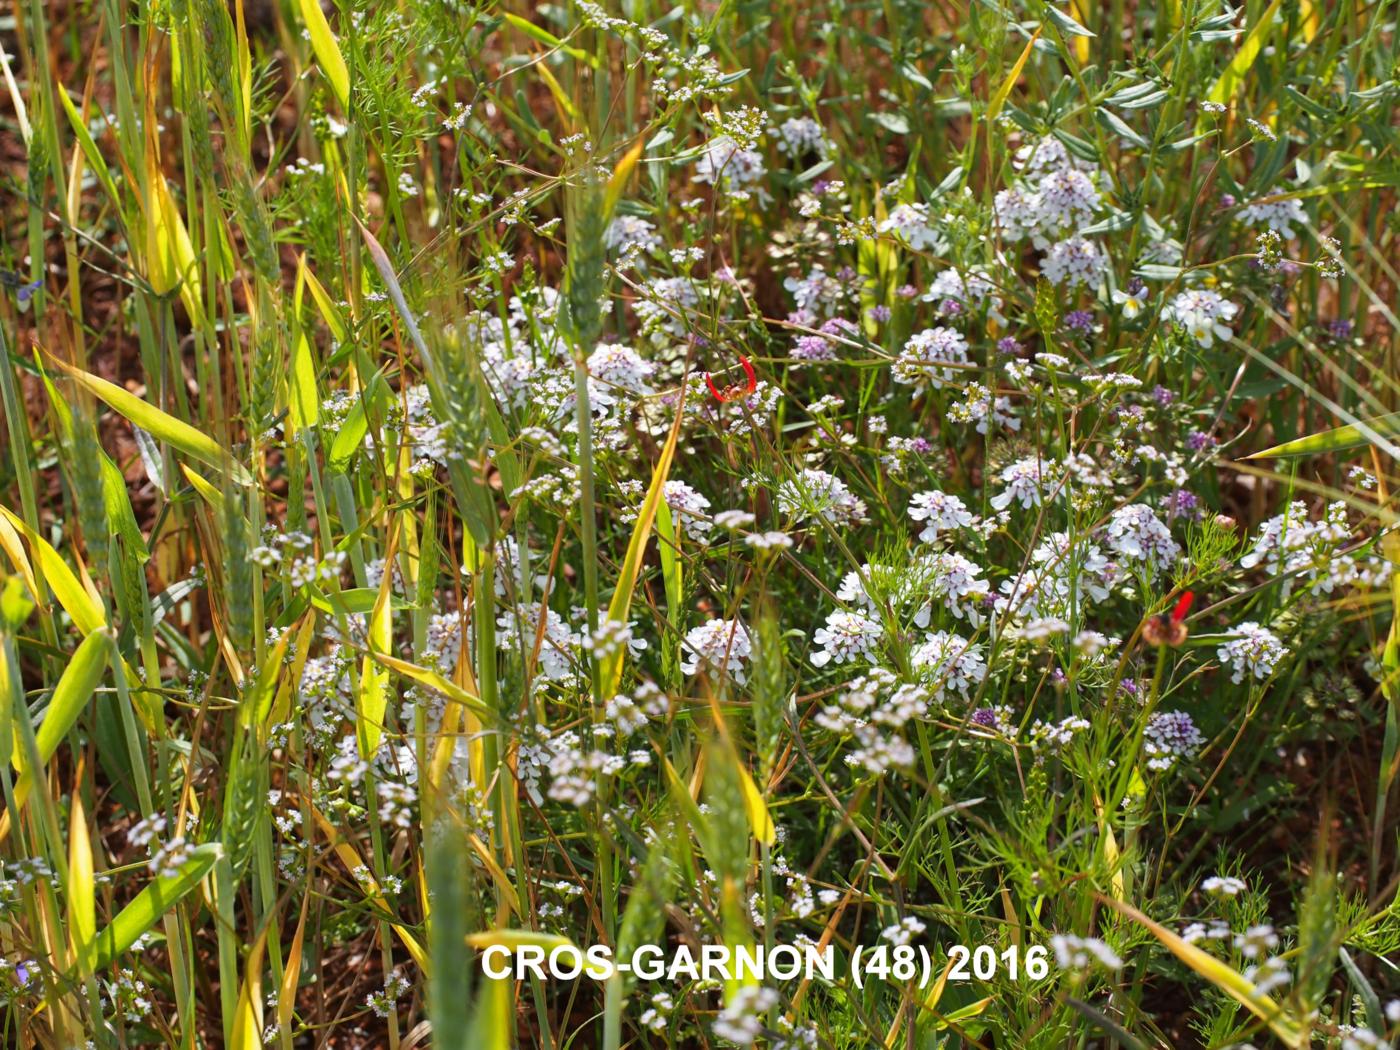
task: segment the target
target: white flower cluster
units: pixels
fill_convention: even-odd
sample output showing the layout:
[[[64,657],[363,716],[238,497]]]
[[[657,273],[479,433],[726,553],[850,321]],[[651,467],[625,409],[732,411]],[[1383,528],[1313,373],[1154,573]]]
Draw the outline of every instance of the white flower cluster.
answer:
[[[870,659],[875,655],[883,633],[881,625],[875,620],[859,613],[841,610],[835,610],[827,616],[826,626],[816,629],[814,641],[821,649],[813,653],[810,658],[814,666],[823,667],[832,662],[839,664]]]
[[[1096,185],[1099,173],[1092,167],[1072,162],[1062,144],[1048,136],[1035,146],[1021,172],[1024,181],[998,192],[993,202],[998,224],[1005,239],[1017,242],[1029,236],[1037,248],[1044,250],[1055,239],[1075,231],[1087,223],[1102,206],[1102,199]]]
[[[794,159],[799,159],[807,154],[814,154],[819,158],[826,158],[832,146],[827,140],[823,128],[816,120],[806,116],[789,118],[777,126],[776,130],[778,138],[777,147],[780,152]]]
[[[985,303],[989,308],[988,318],[1002,325],[1007,321],[1000,311],[1002,300],[996,293],[996,285],[984,267],[973,267],[964,272],[951,268],[944,269],[938,273],[922,297],[924,301],[941,304],[950,300],[966,312],[976,311]]]
[[[1035,457],[1028,457],[1016,461],[1001,470],[998,477],[1005,488],[990,500],[991,507],[998,510],[1005,510],[1015,500],[1023,509],[1041,505],[1042,498],[1041,490],[1043,462]]]
[[[540,607],[535,604],[517,606],[515,610],[504,613],[497,620],[498,631],[497,638],[498,647],[507,651],[532,653],[539,637],[537,672],[543,679],[561,684],[572,684],[577,678],[577,659],[580,637],[573,627],[552,609],[546,609],[542,636],[540,632]]]
[[[882,668],[875,668],[865,676],[849,682],[834,702],[821,708],[814,719],[817,725],[839,735],[853,737],[856,746],[846,755],[847,763],[878,775],[892,769],[905,769],[913,764],[916,752],[899,731],[910,721],[927,715],[929,693],[919,685],[900,682],[894,674]]]
[[[938,251],[943,244],[936,231],[930,224],[927,206],[921,203],[901,203],[891,210],[887,217],[878,224],[878,232],[892,235],[914,251]]]
[[[724,133],[711,138],[706,144],[697,163],[693,178],[695,182],[715,185],[732,201],[747,201],[752,197],[765,204],[771,199],[763,184],[767,176],[767,170],[762,153],[738,140],[732,134]]]
[[[1295,198],[1277,201],[1260,200],[1241,208],[1238,214],[1240,221],[1253,226],[1264,226],[1277,232],[1286,240],[1292,240],[1294,235],[1293,224],[1306,225],[1308,220],[1300,201]],[[1273,197],[1282,196],[1286,191],[1279,187],[1274,187],[1265,197]]]
[[[1238,312],[1238,305],[1227,300],[1218,292],[1208,289],[1194,289],[1178,293],[1168,305],[1165,312],[1168,318],[1174,320],[1201,346],[1207,348],[1212,346],[1216,337],[1226,342],[1233,337],[1233,331],[1227,324]]]
[[[741,686],[746,680],[745,666],[752,653],[750,636],[744,625],[737,620],[729,621],[713,617],[703,625],[690,629],[682,644],[683,653],[682,672],[688,675],[697,675],[703,671],[711,675],[728,676]]]
[[[1170,531],[1151,508],[1143,504],[1130,504],[1114,510],[1107,527],[1106,539],[1110,548],[1124,559],[1141,564],[1149,578],[1154,578],[1176,563],[1181,553],[1181,548],[1172,537]]]
[[[1232,682],[1241,683],[1248,674],[1257,680],[1266,680],[1289,651],[1273,632],[1254,621],[1246,621],[1236,626],[1231,632],[1232,638],[1217,649],[1217,655],[1220,661],[1232,669]]]
[[[923,523],[923,528],[917,537],[922,543],[934,543],[942,532],[953,531],[973,526],[977,520],[960,497],[936,490],[915,493],[911,499],[909,515],[914,521]]]
[[[931,686],[934,699],[943,701],[951,690],[967,699],[984,680],[987,672],[982,646],[971,642],[953,633],[939,630],[929,635],[926,641],[911,653],[910,660],[912,666]]]
[[[1149,719],[1144,731],[1143,748],[1146,755],[1148,768],[1158,771],[1170,769],[1178,760],[1192,757],[1204,742],[1204,738],[1189,714],[1183,711],[1155,712]]]
[[[766,1015],[778,1002],[778,993],[773,989],[759,985],[742,985],[731,994],[713,1024],[713,1031],[716,1036],[740,1046],[752,1046],[761,1035]]]
[[[896,382],[915,386],[920,389],[927,385],[940,390],[945,383],[955,382],[959,370],[950,366],[968,365],[968,342],[956,329],[940,326],[923,330],[911,336],[905,343],[903,351],[894,363],[893,374]]]
[[[841,480],[828,472],[813,468],[802,469],[794,478],[785,479],[778,484],[776,494],[779,513],[799,521],[814,517],[822,518],[834,526],[851,526],[867,521],[867,508],[864,501],[855,496]]]
[[[1248,569],[1261,565],[1272,575],[1282,577],[1282,592],[1286,596],[1299,578],[1305,581],[1314,595],[1331,594],[1338,586],[1353,582],[1358,571],[1354,558],[1337,554],[1337,550],[1350,536],[1344,501],[1336,501],[1328,505],[1321,519],[1315,522],[1309,520],[1306,505],[1300,501],[1292,501],[1284,513],[1273,517],[1262,524],[1251,551],[1241,558],[1241,567]]]
[[[1074,609],[1081,614],[1091,605],[1106,599],[1120,576],[1117,565],[1109,560],[1095,541],[1082,535],[1074,544],[1066,532],[1054,532],[1033,549],[1029,563],[1023,572],[1001,583],[1001,608],[1012,617],[1068,617]]]
[[[1051,937],[1051,945],[1059,969],[1081,972],[1097,967],[1118,971],[1123,965],[1123,961],[1107,944],[1098,938],[1077,936],[1072,934],[1056,934]]]

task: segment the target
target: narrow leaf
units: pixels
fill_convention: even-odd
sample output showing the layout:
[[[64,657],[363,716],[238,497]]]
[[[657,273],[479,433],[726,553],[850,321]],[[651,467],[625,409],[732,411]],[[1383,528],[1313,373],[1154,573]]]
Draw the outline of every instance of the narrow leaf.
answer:
[[[1207,101],[1223,104],[1229,103],[1262,49],[1265,41],[1272,28],[1275,16],[1282,0],[1273,0],[1261,14],[1224,71],[1206,95]]]
[[[317,0],[298,0],[298,5],[307,29],[314,54],[342,109],[348,112],[349,106],[350,84],[348,69],[330,26]]]
[[[988,124],[995,120],[1020,77],[1043,27],[1038,27],[1028,41],[1006,78],[989,101],[986,113]]]
[[[153,929],[162,917],[199,884],[222,853],[222,847],[217,841],[193,847],[188,858],[173,874],[158,877],[146,886],[97,937],[96,969],[101,970],[114,962],[143,935]]]
[[[96,919],[95,884],[92,849],[85,812],[81,798],[81,792],[75,791],[72,798],[69,823],[69,863],[67,891],[68,923],[79,974],[85,977],[92,973],[95,956]]]
[[[645,550],[677,445],[683,414],[678,412],[653,474],[652,480],[632,532],[627,551],[619,572],[618,582],[608,609],[608,619],[616,623],[628,622],[633,589],[638,578]],[[601,676],[603,697],[610,697],[615,694],[621,676],[623,652],[627,647],[622,647],[604,661]],[[679,404],[685,404],[683,390]]]
[[[246,470],[232,461],[227,451],[206,433],[166,413],[118,385],[78,369],[54,357],[54,363],[80,386],[103,401],[112,409],[153,436],[194,458],[220,469],[230,469],[235,479],[246,484],[250,479]]]
[[[1400,413],[1393,413],[1366,421],[1356,425],[1348,425],[1320,432],[1290,441],[1250,455],[1245,459],[1278,458],[1322,454],[1344,451],[1368,445],[1375,436],[1386,437],[1400,435]]]

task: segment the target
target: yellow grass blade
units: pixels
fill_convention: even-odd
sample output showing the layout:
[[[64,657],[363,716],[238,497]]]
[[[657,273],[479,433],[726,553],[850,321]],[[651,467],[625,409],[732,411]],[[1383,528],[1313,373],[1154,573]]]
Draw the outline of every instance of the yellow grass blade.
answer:
[[[1033,51],[1035,43],[1043,29],[1042,26],[1037,28],[1027,43],[1004,81],[989,101],[985,118],[990,125],[996,119],[1021,75],[1028,60]]]
[[[37,571],[80,632],[87,635],[107,624],[101,604],[95,593],[89,590],[53,547],[35,532],[19,517],[1,505],[0,514],[28,542]]]
[[[615,623],[627,623],[634,586],[640,573],[641,563],[674,456],[684,413],[678,412],[660,456],[640,512],[634,526],[624,560],[620,568],[617,586],[608,609],[608,618]],[[614,695],[620,682],[625,646],[604,660],[601,674],[602,696],[608,698]],[[684,404],[684,383],[678,404]]]
[[[96,920],[95,881],[92,850],[85,813],[80,792],[75,790],[72,797],[69,825],[69,865],[67,890],[68,926],[79,974],[85,977],[93,972],[95,957]]]
[[[1127,903],[1099,895],[1101,902],[1145,927],[1186,966],[1234,999],[1265,1023],[1286,1046],[1300,1050],[1308,1045],[1307,1035],[1274,999],[1259,991],[1255,985],[1236,970],[1183,939]]]
[[[1273,0],[1261,14],[1224,71],[1207,94],[1207,101],[1223,104],[1229,104],[1263,47],[1266,39],[1272,30],[1275,16],[1282,0]]]
[[[247,956],[244,979],[241,986],[229,1041],[230,1050],[262,1050],[263,1016],[262,1012],[263,998],[261,991],[262,963],[266,942],[266,930],[257,938]]]
[[[386,652],[390,649],[392,629],[392,609],[391,602],[393,574],[392,570],[395,543],[391,540],[386,556],[385,567],[379,593],[369,619],[368,630],[368,651],[362,660],[359,688],[356,698],[356,730],[361,756],[367,761],[371,761],[378,749],[383,733],[383,725],[388,699],[388,672],[374,656],[376,652]]]
[[[298,0],[299,10],[306,25],[314,54],[342,109],[348,112],[349,106],[350,84],[348,69],[331,28],[320,6],[319,0]]]

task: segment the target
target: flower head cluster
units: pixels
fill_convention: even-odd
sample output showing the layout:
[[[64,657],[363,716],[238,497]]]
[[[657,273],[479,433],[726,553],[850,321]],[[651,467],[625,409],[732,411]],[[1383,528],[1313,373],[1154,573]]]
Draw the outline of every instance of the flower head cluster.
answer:
[[[817,725],[839,735],[853,738],[855,746],[846,756],[847,763],[875,774],[912,766],[916,753],[901,731],[906,724],[927,714],[929,694],[922,686],[900,682],[892,672],[876,667],[866,675],[848,683],[835,701],[822,707],[814,718]]]
[[[960,497],[936,490],[915,493],[911,499],[909,515],[914,521],[924,523],[918,537],[921,542],[934,543],[942,532],[953,531],[975,525],[976,519]]]
[[[1349,538],[1350,532],[1346,519],[1346,504],[1340,501],[1329,504],[1320,520],[1310,521],[1305,503],[1294,500],[1283,513],[1267,520],[1261,525],[1252,549],[1239,560],[1242,567],[1248,569],[1261,565],[1272,575],[1282,577],[1282,592],[1287,595],[1300,577],[1315,595],[1333,592],[1338,585],[1348,583],[1356,573],[1356,564],[1352,558],[1338,553],[1337,548]]]
[[[1106,537],[1109,547],[1123,558],[1142,565],[1151,579],[1175,564],[1181,553],[1181,548],[1172,537],[1170,531],[1151,508],[1143,504],[1131,504],[1119,508],[1113,512],[1106,531]]]
[[[749,633],[741,622],[712,618],[702,625],[690,630],[685,637],[682,647],[683,653],[682,672],[688,675],[704,673],[721,676],[726,675],[742,686],[746,680],[745,666],[752,652]]]
[[[1217,649],[1218,659],[1232,670],[1232,682],[1242,683],[1247,675],[1260,682],[1270,676],[1289,650],[1273,632],[1254,621],[1246,621],[1236,626],[1231,632],[1232,638]]]
[[[1056,958],[1057,965],[1061,970],[1085,971],[1095,966],[1110,970],[1119,970],[1123,965],[1123,961],[1106,943],[1097,938],[1079,936],[1071,934],[1056,934],[1051,937],[1051,946]]]
[[[1196,289],[1178,293],[1167,307],[1166,315],[1177,322],[1200,346],[1208,348],[1218,339],[1227,341],[1233,337],[1233,331],[1226,322],[1232,320],[1238,311],[1238,305],[1227,300],[1218,292],[1208,289]]]
[[[920,203],[904,203],[896,206],[878,226],[878,232],[892,235],[915,251],[937,251],[941,241],[935,229],[930,225],[927,206]]]
[[[950,692],[956,692],[966,699],[985,679],[987,672],[982,646],[970,642],[955,634],[944,631],[934,631],[910,656],[911,665],[931,684],[933,698],[942,702]]]
[[[1264,226],[1275,231],[1286,240],[1292,240],[1294,235],[1293,224],[1307,225],[1307,216],[1299,200],[1293,198],[1285,200],[1271,201],[1264,199],[1250,204],[1241,209],[1238,214],[1240,221],[1253,226]],[[1265,198],[1282,196],[1286,191],[1276,186]]]
[[[881,625],[869,617],[855,612],[836,610],[829,614],[825,626],[817,629],[813,639],[821,649],[813,653],[810,658],[814,666],[823,667],[832,662],[839,664],[871,658],[880,643],[883,632]]]
[[[897,382],[922,387],[926,384],[938,390],[946,383],[954,381],[958,370],[952,366],[967,365],[969,344],[959,332],[952,328],[941,326],[920,331],[909,338],[894,365],[893,374]]]
[[[1205,740],[1189,714],[1183,711],[1155,712],[1149,719],[1144,731],[1143,749],[1147,757],[1147,768],[1160,771],[1171,768],[1178,760],[1193,756]]]
[[[864,501],[855,496],[839,478],[820,469],[809,468],[801,470],[795,477],[781,481],[777,488],[777,501],[780,512],[797,520],[803,520],[814,517],[821,518],[835,526],[849,526],[859,524],[867,520],[867,508]]]

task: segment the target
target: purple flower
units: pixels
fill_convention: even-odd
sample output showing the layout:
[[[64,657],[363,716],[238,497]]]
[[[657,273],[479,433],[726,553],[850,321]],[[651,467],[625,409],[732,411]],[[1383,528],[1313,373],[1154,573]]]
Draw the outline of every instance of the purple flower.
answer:
[[[795,346],[791,356],[795,359],[813,361],[826,361],[834,359],[836,355],[830,342],[821,336],[817,335],[804,334],[797,337]]]
[[[1074,310],[1065,315],[1064,320],[1066,326],[1071,329],[1086,333],[1090,332],[1093,327],[1093,314],[1086,310]]]
[[[32,976],[29,963],[25,961],[19,961],[15,967],[15,976],[17,982],[20,987],[28,987]]]
[[[26,302],[42,287],[44,283],[42,279],[38,279],[29,283],[20,286],[17,292],[17,299],[21,304]]]
[[[1354,328],[1352,321],[1339,319],[1331,321],[1327,327],[1327,334],[1333,341],[1343,342],[1351,339]]]
[[[913,299],[918,297],[920,293],[918,288],[913,285],[908,284],[900,286],[895,293],[902,298],[907,299]]]
[[[1170,406],[1175,401],[1175,394],[1170,390],[1160,385],[1158,385],[1153,388],[1152,395],[1153,399],[1162,407]]]
[[[867,312],[867,316],[873,321],[877,323],[882,323],[887,322],[893,314],[887,305],[879,304],[870,308]]]
[[[819,179],[812,185],[812,193],[816,196],[823,196],[831,186],[831,180]]]
[[[1200,451],[1207,448],[1212,447],[1216,444],[1216,439],[1210,434],[1200,431],[1192,431],[1187,435],[1186,442],[1188,449],[1192,451]]]
[[[1221,195],[1220,199],[1220,203],[1223,208],[1233,208],[1237,202],[1236,197],[1232,194],[1226,193]]]
[[[1022,346],[1014,337],[1006,336],[999,340],[996,346],[997,351],[1003,354],[1010,355],[1016,355],[1022,350]]]
[[[1178,489],[1167,498],[1166,512],[1169,519],[1186,518],[1192,520],[1198,520],[1201,516],[1200,501],[1196,495],[1184,489]]]
[[[944,298],[940,304],[940,312],[947,316],[955,316],[963,312],[963,306],[958,300],[951,298]]]
[[[989,729],[995,728],[997,724],[997,719],[995,710],[990,707],[985,707],[974,710],[970,717],[970,722],[975,725]]]

